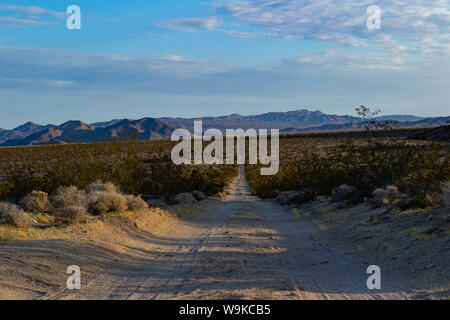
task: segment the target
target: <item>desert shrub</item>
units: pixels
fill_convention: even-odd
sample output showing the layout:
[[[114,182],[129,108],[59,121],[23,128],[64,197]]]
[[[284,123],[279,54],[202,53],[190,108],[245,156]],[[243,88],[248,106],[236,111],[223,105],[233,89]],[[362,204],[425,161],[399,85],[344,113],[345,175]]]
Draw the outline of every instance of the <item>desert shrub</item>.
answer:
[[[128,141],[84,144],[75,144],[55,145],[38,147],[2,148],[0,155],[0,199],[8,199],[8,201],[17,201],[34,190],[40,190],[52,195],[59,186],[68,186],[72,185],[88,191],[110,191],[116,188],[110,184],[120,186],[120,191],[126,194],[137,194],[170,197],[183,192],[201,191],[208,195],[213,195],[222,192],[230,179],[237,174],[237,166],[231,165],[174,165],[169,154],[175,142],[163,141]],[[108,180],[111,184],[100,182]]]
[[[435,204],[434,203],[432,199],[429,195],[415,194],[417,195],[414,195],[411,202],[411,206],[417,208],[426,208],[431,207]]]
[[[36,213],[38,214],[33,214],[33,219],[37,221],[36,222],[44,224],[48,224],[54,221],[54,217],[46,213]]]
[[[107,182],[105,183],[100,180],[97,180],[86,187],[86,192],[89,193],[97,191],[102,191],[120,193],[120,189],[114,184],[110,182]]]
[[[60,221],[65,222],[73,222],[75,221],[87,212],[87,205],[88,205],[86,193],[75,186],[70,186],[68,187],[58,187],[55,192],[50,198],[52,206],[52,212]]]
[[[49,212],[50,210],[50,204],[47,193],[40,191],[33,191],[27,195],[23,198],[21,199],[20,204],[23,209],[28,212],[36,213]]]
[[[337,133],[323,134],[315,139],[308,135],[281,136],[280,143],[280,168],[278,174],[271,176],[261,176],[259,170],[262,165],[247,165],[246,175],[253,193],[263,198],[273,197],[274,190],[285,191],[310,188],[316,191],[319,196],[331,196],[335,199],[341,197],[336,193],[340,185],[346,185],[354,187],[357,191],[355,195],[357,201],[372,197],[372,192],[377,188],[384,188],[389,185],[393,185],[407,197],[398,203],[400,209],[412,206],[422,206],[426,205],[428,195],[433,195],[440,192],[442,181],[448,181],[450,177],[450,162],[448,156],[448,145],[440,143],[409,141],[402,138],[394,139],[387,139],[380,137],[367,139],[359,138],[333,138]],[[364,136],[366,132],[351,132],[352,135],[360,134]]]
[[[303,189],[304,190],[278,192],[280,193],[276,196],[276,200],[279,204],[284,205],[302,204],[308,202],[315,200],[316,194],[313,189]]]
[[[406,195],[398,191],[398,189],[394,186],[388,186],[385,188],[377,188],[373,193],[373,195],[372,204],[376,206],[394,206],[398,205],[403,201],[405,201],[406,197]]]
[[[128,210],[128,203],[127,199],[124,195],[117,192],[101,191],[95,191],[90,193],[88,199],[89,205],[89,211],[95,214],[104,214],[108,213],[113,212],[119,213]]]
[[[61,207],[58,211],[58,217],[65,222],[75,222],[79,220],[82,217],[87,214],[87,212],[86,207],[82,206],[70,205],[69,206],[62,208]]]
[[[197,191],[193,191],[192,193],[196,199],[198,201],[202,201],[206,199],[207,198],[205,194],[203,192],[196,190]]]
[[[86,188],[88,195],[88,202],[89,210],[94,214],[103,214],[111,212],[115,212],[119,213],[127,210],[136,211],[141,211],[147,209],[148,207],[147,203],[139,196],[129,195],[123,195],[118,187],[114,184],[110,182],[105,183],[100,180],[97,180]]]
[[[448,208],[450,207],[450,181],[446,181],[448,182],[443,183],[441,188],[440,203],[443,207]]]
[[[349,204],[354,204],[359,202],[363,199],[360,195],[360,194],[356,188],[345,184],[344,184],[337,187],[332,190],[331,198],[332,202],[342,203]]]
[[[149,208],[148,204],[139,196],[129,195],[125,195],[126,201],[127,199],[127,204],[128,210],[133,211],[138,211],[136,212],[142,211]]]
[[[315,200],[317,196],[317,192],[315,189],[311,188],[303,188],[302,190],[298,190],[297,193],[296,203],[299,204],[301,204],[313,201]]]
[[[450,181],[446,181],[441,183],[441,186],[439,191],[435,193],[428,197],[432,202],[433,206],[445,208],[449,208],[450,206]]]
[[[87,196],[84,191],[79,189],[75,186],[71,186],[65,187],[62,186],[57,188],[50,198],[51,203],[55,210],[72,206],[87,208]]]
[[[25,212],[16,205],[6,202],[0,202],[0,221],[7,224],[12,225],[16,227],[25,227],[31,225],[31,219],[30,215]]]

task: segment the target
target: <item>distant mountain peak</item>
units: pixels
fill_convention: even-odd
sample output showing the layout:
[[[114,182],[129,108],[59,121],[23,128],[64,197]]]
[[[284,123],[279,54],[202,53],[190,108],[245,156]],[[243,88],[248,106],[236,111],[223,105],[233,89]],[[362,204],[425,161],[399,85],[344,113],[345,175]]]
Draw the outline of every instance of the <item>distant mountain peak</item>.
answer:
[[[286,113],[295,113],[312,114],[322,114],[322,115],[326,113],[321,112],[323,111],[317,110],[300,109],[298,109],[293,111],[289,111]]]
[[[53,127],[52,125],[43,126],[32,122],[27,122],[11,130],[0,130],[0,144],[1,144],[9,140],[21,139],[29,136],[35,133],[48,128]]]
[[[57,125],[57,129],[64,130],[77,130],[75,131],[84,130],[93,130],[96,128],[79,120],[70,120],[66,122],[58,126]]]
[[[382,116],[376,117],[377,120],[382,121],[390,120],[399,121],[403,121],[401,122],[408,121],[417,121],[425,119],[424,117],[420,117],[412,115],[385,115],[387,116]]]
[[[93,123],[89,124],[91,125],[98,128],[101,127],[107,127],[115,124],[123,120],[124,119],[112,119],[114,120],[106,121],[105,121]]]
[[[27,130],[31,128],[42,127],[41,125],[31,122],[27,122],[13,129],[14,130],[16,131]]]

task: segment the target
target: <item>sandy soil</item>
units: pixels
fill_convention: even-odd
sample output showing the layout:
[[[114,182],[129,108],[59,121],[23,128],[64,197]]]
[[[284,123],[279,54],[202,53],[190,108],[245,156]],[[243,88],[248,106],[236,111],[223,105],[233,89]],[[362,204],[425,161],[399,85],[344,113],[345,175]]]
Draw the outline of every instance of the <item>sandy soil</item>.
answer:
[[[321,231],[319,227],[306,219],[299,219],[296,215],[272,202],[260,200],[251,196],[243,173],[231,185],[229,197],[225,200],[209,199],[192,206],[169,209],[178,211],[178,216],[157,210],[140,216],[108,217],[90,221],[64,230],[65,238],[60,235],[53,240],[15,241],[0,244],[0,299],[398,299],[427,298],[433,296],[417,292],[410,284],[412,278],[398,277],[398,272],[384,271],[381,259],[365,251],[357,250],[347,243],[338,241],[331,233]],[[367,289],[366,284],[367,277],[366,270],[370,264],[379,264],[382,271],[382,289],[373,291]],[[66,268],[70,265],[79,265],[82,271],[82,289],[70,291],[66,287]]]

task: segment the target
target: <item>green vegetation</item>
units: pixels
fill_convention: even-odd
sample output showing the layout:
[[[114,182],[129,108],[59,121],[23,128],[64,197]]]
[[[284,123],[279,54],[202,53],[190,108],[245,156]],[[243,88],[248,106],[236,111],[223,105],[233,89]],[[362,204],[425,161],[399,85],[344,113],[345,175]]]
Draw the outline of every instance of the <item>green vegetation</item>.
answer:
[[[338,139],[325,135],[321,137],[309,137],[292,135],[280,138],[280,169],[277,175],[271,176],[259,176],[259,165],[247,165],[247,177],[254,193],[262,198],[275,196],[279,191],[302,190],[317,196],[331,196],[334,190],[345,184],[356,191],[351,194],[353,202],[363,201],[366,197],[371,200],[375,189],[393,186],[406,197],[399,202],[402,206],[423,207],[432,205],[431,199],[441,193],[442,182],[450,180],[450,164],[448,156],[449,148],[447,143],[439,142],[412,141],[396,135],[396,129],[389,124],[383,123],[383,131],[375,130],[381,128],[373,118],[377,113],[371,113],[369,109],[364,107],[358,110],[366,115],[368,125],[362,137],[353,137]]]
[[[83,190],[93,182],[97,180],[108,181],[116,185],[126,194],[140,194],[170,197],[178,193],[199,190],[208,195],[213,195],[223,191],[230,178],[237,174],[236,166],[183,165],[177,166],[172,163],[170,153],[174,144],[169,141],[122,141],[118,142],[82,144],[53,145],[34,147],[18,147],[0,148],[0,199],[15,202],[34,190],[37,190],[51,194],[60,186],[75,186]]]
[[[255,194],[262,197],[269,197],[273,195],[275,190],[283,191],[308,189],[313,191],[316,195],[323,195],[330,196],[334,189],[344,184],[355,187],[361,200],[365,197],[370,197],[375,189],[393,185],[397,187],[399,191],[411,197],[418,206],[423,206],[426,202],[426,197],[440,191],[441,182],[450,180],[450,165],[448,157],[448,145],[436,143],[411,144],[402,140],[395,142],[384,143],[380,141],[375,145],[369,145],[362,139],[350,139],[339,141],[324,139],[297,139],[293,137],[280,140],[280,170],[276,176],[260,176],[258,166],[248,166],[247,175],[250,185]]]

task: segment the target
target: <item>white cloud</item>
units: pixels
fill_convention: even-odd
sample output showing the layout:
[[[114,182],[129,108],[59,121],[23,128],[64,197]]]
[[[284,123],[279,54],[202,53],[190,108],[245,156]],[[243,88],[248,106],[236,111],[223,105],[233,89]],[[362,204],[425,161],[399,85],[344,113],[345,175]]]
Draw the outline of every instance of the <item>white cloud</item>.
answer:
[[[218,2],[215,6],[220,13],[255,27],[263,28],[271,33],[283,38],[316,39],[332,42],[338,45],[361,47],[368,47],[381,42],[380,38],[387,35],[405,42],[414,43],[420,42],[422,38],[427,37],[433,39],[435,45],[442,44],[440,38],[450,36],[450,4],[448,0],[378,0],[375,4],[381,8],[382,30],[368,30],[366,26],[367,15],[366,10],[368,6],[374,4],[373,0],[363,0],[359,1],[347,0],[243,0],[237,1]]]
[[[214,30],[222,24],[221,20],[214,16],[206,18],[191,18],[175,19],[158,22],[157,26],[168,29],[189,32],[197,32],[203,30]]]
[[[32,18],[29,19],[25,18],[18,18],[6,16],[0,16],[0,23],[9,26],[19,27],[24,26],[35,26],[54,25],[58,23],[43,21],[38,19]]]
[[[214,3],[217,10],[226,20],[230,18],[236,22],[263,29],[263,33],[267,38],[298,39],[310,39],[322,41],[332,45],[333,50],[315,52],[286,60],[271,69],[286,72],[305,72],[315,78],[314,72],[327,78],[327,73],[337,75],[343,79],[357,75],[364,78],[363,73],[375,73],[381,82],[385,77],[382,72],[395,72],[402,76],[406,74],[410,75],[409,81],[422,82],[416,77],[423,77],[424,72],[435,75],[443,84],[450,85],[449,79],[444,70],[450,70],[450,0],[379,0],[374,3],[372,0],[339,0],[232,0]],[[378,5],[381,10],[382,28],[378,30],[369,30],[366,25],[367,15],[367,7],[373,4]]]
[[[233,38],[247,39],[262,38],[266,38],[271,36],[270,33],[252,33],[239,31],[229,30],[217,30],[217,31],[222,33]]]
[[[0,68],[1,72],[0,87],[28,87],[32,88],[49,87],[69,87],[88,90],[100,87],[107,89],[119,88],[123,90],[141,90],[161,88],[172,90],[170,86],[182,81],[187,78],[204,77],[210,74],[219,73],[226,70],[207,61],[187,58],[180,55],[170,54],[146,57],[133,57],[113,55],[99,55],[83,53],[71,50],[38,48],[32,47],[10,47],[0,46]]]
[[[165,34],[159,34],[151,32],[140,32],[138,33],[134,33],[130,35],[135,36],[140,36],[156,38],[168,38],[169,36]]]
[[[4,15],[0,16],[0,24],[5,26],[12,27],[38,26],[51,25],[55,25],[60,24],[62,19],[63,19],[67,16],[65,12],[61,12],[48,10],[40,7],[34,6],[20,6],[0,3],[0,12],[11,13],[14,15]]]
[[[87,54],[72,50],[46,49],[31,47],[0,47],[0,91],[9,91],[15,98],[22,97],[24,92],[38,99],[46,94],[59,95],[74,95],[80,97],[77,101],[83,101],[85,96],[98,96],[101,91],[105,102],[117,95],[158,95],[166,97],[156,104],[166,109],[165,98],[178,96],[181,110],[199,110],[194,97],[211,97],[211,108],[221,106],[215,113],[226,113],[230,110],[221,97],[231,97],[233,104],[228,107],[245,109],[250,105],[257,105],[256,101],[267,101],[271,101],[273,110],[280,107],[280,102],[291,101],[290,108],[299,105],[309,108],[324,106],[338,110],[352,110],[360,104],[367,104],[392,113],[407,109],[411,113],[427,113],[419,108],[425,106],[427,111],[442,114],[447,104],[446,92],[450,79],[450,65],[447,57],[433,53],[436,59],[426,63],[414,61],[414,68],[408,65],[408,56],[403,48],[396,48],[395,53],[388,50],[384,56],[375,53],[363,54],[345,49],[336,49],[302,55],[296,58],[284,60],[271,66],[256,68],[231,68],[218,65],[213,61],[205,61],[174,54],[145,57],[137,57]],[[48,107],[55,108],[64,101],[60,100]],[[8,105],[8,99],[4,98],[3,105]],[[245,101],[239,97],[253,97]],[[139,102],[145,105],[147,100]]]
[[[67,15],[63,12],[53,11],[45,9],[40,7],[34,6],[21,6],[5,4],[0,4],[0,10],[3,11],[9,11],[18,12],[26,14],[36,16],[34,17],[41,16],[50,16],[63,19]]]

